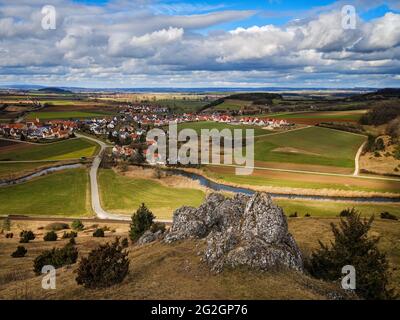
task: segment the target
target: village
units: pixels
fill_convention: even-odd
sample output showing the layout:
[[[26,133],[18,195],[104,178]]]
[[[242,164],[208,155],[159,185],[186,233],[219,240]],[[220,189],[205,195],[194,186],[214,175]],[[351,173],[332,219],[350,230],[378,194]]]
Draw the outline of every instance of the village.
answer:
[[[23,122],[0,124],[0,137],[24,141],[51,141],[70,138],[74,136],[74,131],[77,127],[77,122],[68,120],[51,120],[42,122],[38,119],[34,119],[36,120]]]
[[[261,127],[266,130],[275,130],[281,128],[286,128],[292,125],[285,120],[270,119],[266,117],[245,116],[239,117],[214,112],[209,114],[205,113],[193,113],[173,114],[166,108],[156,106],[141,104],[137,104],[126,107],[114,116],[100,118],[86,119],[54,120],[43,120],[39,119],[23,121],[15,123],[10,123],[0,124],[0,137],[17,140],[43,143],[76,137],[74,132],[83,132],[109,141],[114,144],[112,151],[113,157],[117,159],[129,159],[133,157],[139,146],[143,149],[143,153],[145,156],[147,147],[156,141],[146,141],[146,135],[147,131],[155,127],[162,128],[167,126],[171,123],[179,124],[193,122],[208,122],[223,123],[229,125],[244,125],[248,126]],[[154,159],[151,164],[165,164],[159,159]]]

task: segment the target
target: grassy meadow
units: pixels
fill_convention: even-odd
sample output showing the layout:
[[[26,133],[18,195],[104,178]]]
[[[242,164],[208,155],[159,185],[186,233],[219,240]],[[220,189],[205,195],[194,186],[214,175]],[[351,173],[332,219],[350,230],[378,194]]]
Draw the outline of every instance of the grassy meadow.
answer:
[[[53,120],[58,119],[80,119],[99,118],[108,117],[113,115],[113,112],[87,111],[42,111],[40,112],[35,112],[29,113],[27,119]]]
[[[155,102],[156,105],[160,105],[161,106],[170,108],[174,113],[194,112],[202,107],[208,103],[207,101],[196,100],[186,99],[160,99]]]
[[[0,151],[0,161],[24,161],[47,160],[59,160],[78,159],[82,157],[90,157],[96,154],[99,147],[97,143],[85,139],[79,138],[77,139],[70,139],[53,143],[39,145],[29,144],[19,144],[22,146],[16,150],[6,151]]]
[[[4,187],[0,187],[0,215],[7,215],[11,214],[24,215],[65,216],[83,216],[89,214],[90,210],[88,193],[89,181],[87,170],[83,169],[72,169],[43,176],[21,184]]]
[[[303,129],[290,131],[280,134],[262,137],[256,140],[254,149],[256,161],[271,162],[292,163],[329,166],[350,168],[354,168],[354,159],[357,151],[366,138],[362,136],[330,129],[318,127],[310,127]]]
[[[237,111],[242,109],[242,108],[250,106],[252,103],[251,101],[247,101],[232,99],[226,99],[224,102],[218,105],[211,108],[212,110],[219,111],[225,110],[230,111]]]
[[[140,179],[127,177],[120,175],[109,169],[100,169],[98,176],[101,200],[103,208],[109,212],[132,214],[143,202],[159,219],[171,219],[174,210],[184,205],[195,206],[199,206],[203,201],[205,196],[204,192],[200,190],[169,187],[165,186],[158,182],[150,179]]]
[[[368,110],[352,110],[348,111],[319,111],[297,112],[279,113],[275,114],[265,115],[271,118],[278,119],[298,120],[301,119],[316,119],[320,122],[328,121],[332,122],[339,121],[349,121],[354,122],[358,121],[361,117]]]

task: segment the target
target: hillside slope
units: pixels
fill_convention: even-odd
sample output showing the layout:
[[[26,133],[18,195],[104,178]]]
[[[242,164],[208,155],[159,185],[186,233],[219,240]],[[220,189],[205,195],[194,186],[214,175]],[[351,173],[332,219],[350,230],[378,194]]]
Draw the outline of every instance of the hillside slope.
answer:
[[[172,245],[163,244],[158,242],[139,247],[130,247],[130,272],[122,284],[107,289],[89,290],[77,285],[75,281],[76,273],[75,273],[76,266],[59,269],[57,273],[57,290],[41,290],[41,277],[35,277],[32,273],[28,278],[10,282],[6,285],[0,285],[0,299],[15,298],[42,299],[326,299],[336,290],[332,284],[327,284],[292,271],[262,273],[243,269],[228,270],[216,275],[211,273],[197,254],[203,245],[201,242],[191,241],[185,241]],[[93,247],[95,240],[88,240],[82,246],[82,239],[78,239],[80,249]],[[42,246],[46,244],[42,242]]]
[[[320,281],[294,271],[257,272],[246,269],[225,270],[219,274],[211,273],[198,254],[205,246],[204,241],[194,240],[181,241],[171,244],[157,242],[142,246],[129,245],[130,266],[128,275],[121,284],[106,289],[90,290],[77,285],[75,281],[77,264],[57,270],[57,290],[42,290],[41,285],[42,277],[34,275],[32,268],[34,258],[44,250],[54,247],[61,247],[69,240],[59,240],[54,243],[43,241],[43,234],[46,230],[39,229],[49,223],[44,221],[13,221],[11,230],[17,235],[20,229],[33,230],[38,237],[29,244],[24,244],[28,251],[26,258],[13,259],[9,256],[19,244],[17,236],[12,239],[5,239],[4,235],[0,235],[0,299],[328,299],[341,292],[337,285]],[[327,243],[331,238],[329,222],[337,223],[339,219],[303,218],[291,218],[288,227],[298,243],[303,254],[307,255],[318,246],[318,240]],[[380,248],[387,253],[392,269],[391,283],[395,288],[399,288],[400,272],[396,267],[399,262],[399,221],[384,221],[376,219],[372,233],[381,236]],[[129,224],[111,223],[100,223],[99,227],[106,225],[115,232],[106,231],[106,238],[92,238],[94,227],[85,221],[86,230],[80,233],[76,240],[80,259],[100,243],[111,242],[115,236],[127,236]]]

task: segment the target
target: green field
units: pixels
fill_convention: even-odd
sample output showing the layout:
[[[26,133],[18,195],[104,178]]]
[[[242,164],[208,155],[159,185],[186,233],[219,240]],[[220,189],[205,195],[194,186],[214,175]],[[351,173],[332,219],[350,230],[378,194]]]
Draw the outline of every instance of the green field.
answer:
[[[25,144],[22,148],[8,152],[0,152],[0,161],[23,161],[46,160],[59,160],[78,159],[82,157],[91,157],[96,153],[99,147],[97,143],[84,139],[79,138],[77,139],[73,139],[47,144],[39,145]]]
[[[319,165],[352,168],[354,167],[354,159],[358,149],[365,140],[365,137],[345,132],[318,127],[310,127],[304,129],[291,131],[280,134],[262,137],[258,138],[255,143],[255,160],[267,162],[295,163],[302,164]]]
[[[52,99],[50,100],[40,100],[41,103],[44,104],[46,103],[50,105],[57,106],[72,106],[78,103],[82,103],[86,102],[78,99],[66,100],[62,99],[56,99],[52,100]]]
[[[258,127],[246,125],[233,125],[229,124],[210,121],[200,121],[198,122],[190,122],[178,124],[178,130],[187,129],[187,128],[194,129],[200,136],[201,130],[202,129],[210,129],[208,130],[215,129],[219,130],[228,129],[232,130],[237,129],[243,129],[241,130],[250,129],[254,129],[254,135],[256,136],[269,134],[272,132]],[[245,132],[246,131],[242,132],[243,137],[245,137]]]
[[[74,111],[44,111],[42,112],[35,112],[29,113],[29,114],[27,118],[30,119],[35,119],[37,118],[41,120],[64,119],[78,119],[99,118],[111,116],[114,114],[111,112],[102,112],[98,111],[94,112]]]
[[[59,215],[66,216],[80,216],[87,215],[90,211],[87,200],[88,188],[88,175],[86,169],[73,169],[44,176],[22,184],[5,187],[0,187],[0,215],[16,214],[23,215],[38,215],[55,216]]]
[[[328,217],[338,216],[341,211],[347,208],[354,208],[362,213],[363,215],[368,216],[375,215],[376,218],[379,218],[380,213],[386,211],[396,215],[400,218],[400,204],[373,204],[371,203],[365,204],[350,202],[326,201],[295,200],[278,199],[274,199],[275,202],[284,209],[285,214],[288,215],[297,212],[299,216],[303,217],[307,213],[314,217],[317,216]]]
[[[1,162],[0,165],[0,179],[10,179],[13,177],[22,175],[42,166],[46,166],[46,163],[7,163]],[[51,164],[55,164],[52,161]]]
[[[230,99],[227,99],[222,103],[214,107],[211,108],[214,110],[223,110],[236,111],[240,110],[244,107],[250,106],[253,103],[250,101],[246,101]]]
[[[207,101],[194,100],[182,99],[163,99],[155,101],[155,104],[158,105],[165,107],[169,107],[174,113],[194,112],[202,107],[207,104]]]
[[[174,210],[184,205],[195,206],[199,206],[204,199],[205,195],[203,191],[194,189],[172,188],[163,185],[155,181],[147,179],[135,179],[119,175],[110,169],[102,169],[99,173],[99,183],[102,205],[105,210],[117,213],[134,213],[141,203],[145,203],[148,208],[159,218],[170,219]]]
[[[315,111],[305,112],[291,112],[285,113],[267,114],[263,116],[265,116],[277,119],[324,119],[332,121],[339,120],[347,120],[358,121],[361,117],[367,110],[353,110],[351,111],[321,111],[313,112]]]

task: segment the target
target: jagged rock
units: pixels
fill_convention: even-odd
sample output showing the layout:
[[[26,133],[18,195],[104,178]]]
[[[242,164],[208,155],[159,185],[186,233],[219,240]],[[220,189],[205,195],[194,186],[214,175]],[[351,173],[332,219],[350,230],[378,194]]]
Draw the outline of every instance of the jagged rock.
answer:
[[[175,211],[173,215],[173,223],[168,233],[165,238],[165,241],[169,243],[175,241],[187,238],[196,237],[204,237],[207,231],[203,221],[200,220],[197,216],[197,209],[192,207],[184,206]]]
[[[145,231],[143,235],[138,239],[137,244],[140,245],[146,244],[162,238],[163,236],[163,232],[160,230],[159,230],[154,233],[152,231],[148,230],[146,231]]]
[[[164,240],[169,243],[178,240],[189,238],[206,238],[207,246],[203,259],[210,266],[212,270],[218,272],[222,270],[225,265],[233,267],[243,265],[264,270],[284,266],[298,270],[303,270],[303,264],[301,254],[294,239],[288,231],[287,221],[282,209],[274,204],[270,196],[265,193],[256,193],[251,197],[240,194],[236,195],[232,198],[226,198],[222,195],[213,193],[206,200],[199,208],[183,207],[174,212],[173,225]]]

